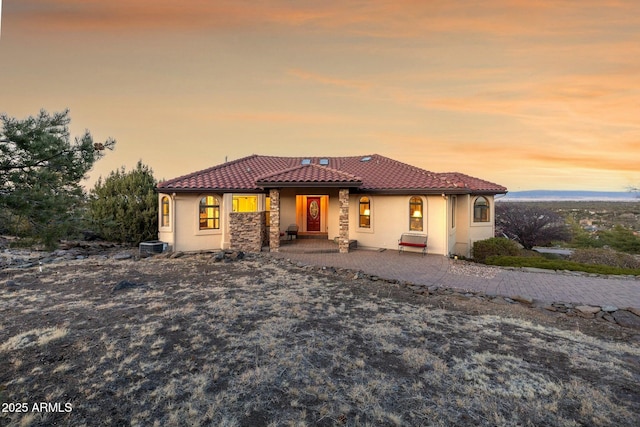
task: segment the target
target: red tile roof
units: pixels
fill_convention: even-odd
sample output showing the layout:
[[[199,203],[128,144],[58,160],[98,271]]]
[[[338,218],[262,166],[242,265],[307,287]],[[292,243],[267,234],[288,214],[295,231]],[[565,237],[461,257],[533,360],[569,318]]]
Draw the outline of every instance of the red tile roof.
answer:
[[[262,187],[286,184],[314,185],[319,184],[323,186],[359,186],[363,183],[360,178],[349,173],[316,164],[311,163],[307,165],[300,165],[280,171],[258,177],[255,182]]]
[[[365,156],[337,157],[282,157],[253,155],[159,183],[157,188],[161,191],[230,191],[239,192],[262,191],[268,187],[323,186],[340,186],[356,188],[360,191],[395,193],[433,193],[440,192],[464,194],[469,193],[506,193],[507,189],[500,185],[459,173],[434,173],[376,154]]]

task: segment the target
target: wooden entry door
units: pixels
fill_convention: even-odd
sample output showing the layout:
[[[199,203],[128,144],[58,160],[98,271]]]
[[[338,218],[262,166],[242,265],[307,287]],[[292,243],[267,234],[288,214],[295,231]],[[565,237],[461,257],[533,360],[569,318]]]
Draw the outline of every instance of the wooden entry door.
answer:
[[[320,222],[321,212],[320,197],[307,197],[307,226],[306,231],[313,232],[315,231],[320,232]]]

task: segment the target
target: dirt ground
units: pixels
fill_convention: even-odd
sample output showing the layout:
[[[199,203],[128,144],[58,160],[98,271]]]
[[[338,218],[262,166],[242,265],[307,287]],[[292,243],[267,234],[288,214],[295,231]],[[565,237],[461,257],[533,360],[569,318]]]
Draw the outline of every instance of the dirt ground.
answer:
[[[242,259],[215,261],[215,254],[194,254],[178,258],[114,259],[114,252],[20,268],[6,267],[0,270],[0,401],[0,425],[124,425],[229,426],[332,425],[623,426],[640,426],[640,348],[637,332],[604,321],[571,317],[543,310],[456,295],[421,296],[398,284],[356,278],[349,272],[300,267],[264,254],[249,254]]]

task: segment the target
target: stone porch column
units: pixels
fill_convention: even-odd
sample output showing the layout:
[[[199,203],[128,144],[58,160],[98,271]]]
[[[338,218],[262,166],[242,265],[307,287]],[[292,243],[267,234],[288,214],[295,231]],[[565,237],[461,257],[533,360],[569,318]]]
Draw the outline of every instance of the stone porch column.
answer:
[[[349,253],[349,188],[345,189],[339,189],[339,239],[338,244],[340,253]]]
[[[279,252],[280,240],[280,202],[280,194],[279,189],[269,189],[270,205],[270,225],[269,246],[271,252]]]

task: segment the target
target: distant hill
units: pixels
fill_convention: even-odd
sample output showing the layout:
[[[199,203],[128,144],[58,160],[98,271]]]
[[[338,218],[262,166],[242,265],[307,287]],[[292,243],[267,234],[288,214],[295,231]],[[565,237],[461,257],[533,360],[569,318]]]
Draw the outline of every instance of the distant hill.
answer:
[[[632,192],[615,192],[593,191],[545,190],[532,190],[530,191],[523,191],[509,192],[506,196],[502,197],[498,196],[500,201],[590,201],[633,201],[640,202],[640,194]]]

